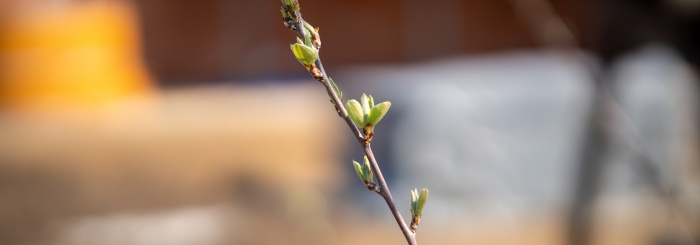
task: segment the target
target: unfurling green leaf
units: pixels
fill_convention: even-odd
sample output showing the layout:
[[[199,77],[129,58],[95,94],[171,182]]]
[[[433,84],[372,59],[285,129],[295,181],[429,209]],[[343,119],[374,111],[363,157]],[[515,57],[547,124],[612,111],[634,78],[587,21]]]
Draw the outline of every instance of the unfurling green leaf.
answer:
[[[415,190],[411,190],[411,209],[412,215],[416,208],[416,204],[418,199],[417,189],[413,189]]]
[[[416,216],[419,217],[422,215],[422,212],[427,201],[428,195],[428,190],[429,189],[425,188],[421,190],[417,203],[416,207],[417,209]]]
[[[342,91],[340,91],[338,87],[334,82],[331,77],[330,79],[330,76],[328,80],[339,99],[341,102],[342,100]]]
[[[364,177],[363,168],[359,163],[353,160],[353,165],[356,171],[356,172],[363,182],[365,181]]]
[[[375,106],[375,104],[372,96],[370,94],[369,96],[369,104],[370,108],[376,107]],[[366,112],[369,113],[369,112],[370,111]]]
[[[429,189],[425,188],[421,190],[420,195],[417,190],[418,189],[411,190],[411,213],[414,218],[420,218],[426,202],[427,200],[428,194],[428,190]]]
[[[363,111],[363,114],[368,114],[371,108],[369,102],[369,97],[365,94],[363,93],[361,97],[361,103]]]
[[[346,104],[347,113],[350,118],[356,125],[357,126],[361,128],[366,124],[364,118],[363,111],[362,113],[362,108],[359,102],[355,100],[349,100]]]
[[[315,32],[315,31],[314,27],[307,22],[305,21],[303,21],[303,26],[304,24],[305,29],[313,35]]]
[[[290,46],[295,56],[304,66],[308,67],[315,62],[317,58],[317,54],[315,50],[303,44],[296,43]]]
[[[364,164],[363,173],[365,174],[365,178],[369,183],[373,183],[373,173],[368,159],[366,155],[364,158]]]
[[[388,111],[391,105],[390,101],[386,101],[376,105],[376,106],[372,107],[370,111],[368,116],[370,125],[375,126],[384,116]]]

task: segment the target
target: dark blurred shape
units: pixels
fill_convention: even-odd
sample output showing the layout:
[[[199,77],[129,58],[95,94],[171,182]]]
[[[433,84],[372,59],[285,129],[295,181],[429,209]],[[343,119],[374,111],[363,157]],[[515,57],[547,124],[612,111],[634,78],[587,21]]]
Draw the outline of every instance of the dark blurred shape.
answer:
[[[589,13],[597,20],[592,24],[596,30],[593,38],[589,37],[590,41],[590,47],[597,51],[608,61],[619,55],[649,42],[662,42],[669,43],[675,46],[685,58],[696,65],[700,64],[700,13],[700,4],[694,0],[600,0],[591,2],[597,7],[595,13]],[[579,23],[579,25],[586,25],[586,23]]]
[[[577,170],[578,174],[575,185],[569,222],[568,244],[573,245],[587,245],[591,243],[591,238],[593,222],[593,215],[592,204],[597,196],[601,187],[604,159],[610,148],[609,143],[611,139],[605,128],[606,124],[603,120],[609,120],[610,111],[608,97],[603,94],[607,92],[602,87],[596,86],[595,96],[590,118],[588,119],[581,159]]]

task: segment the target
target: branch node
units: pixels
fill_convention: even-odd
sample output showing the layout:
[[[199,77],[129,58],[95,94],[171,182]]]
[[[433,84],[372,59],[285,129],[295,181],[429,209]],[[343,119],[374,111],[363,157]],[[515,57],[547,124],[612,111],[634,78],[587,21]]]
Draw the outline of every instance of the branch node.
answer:
[[[379,193],[380,189],[379,188],[375,183],[371,182],[366,182],[365,184],[368,189],[369,190],[373,192]]]
[[[368,132],[367,133],[367,128],[365,128],[364,132],[366,136],[364,139],[364,143],[366,144],[370,144],[373,138],[374,134],[373,130]]]
[[[317,68],[315,64],[312,64],[309,68],[311,69],[309,70],[311,74],[314,78],[315,79],[320,82],[323,83],[324,78],[325,80],[325,75]]]
[[[413,217],[411,223],[410,228],[411,232],[416,233],[416,231],[420,222],[420,218],[422,217],[418,216],[420,217]]]

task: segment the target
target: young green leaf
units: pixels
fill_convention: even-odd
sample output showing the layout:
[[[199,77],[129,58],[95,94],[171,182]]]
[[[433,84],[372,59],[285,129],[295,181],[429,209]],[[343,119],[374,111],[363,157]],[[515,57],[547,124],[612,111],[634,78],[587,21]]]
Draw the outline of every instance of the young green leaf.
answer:
[[[375,105],[370,111],[368,117],[369,122],[372,126],[376,126],[376,125],[384,116],[388,111],[391,105],[392,104],[388,101]]]
[[[356,171],[356,172],[363,182],[365,181],[364,177],[363,168],[359,163],[353,160],[353,165]]]
[[[373,183],[373,174],[372,169],[370,166],[367,156],[365,156],[364,159],[364,168],[363,170],[365,174],[365,178],[368,182]]]
[[[295,56],[304,66],[308,67],[315,62],[317,58],[317,54],[315,50],[303,44],[296,43],[290,46]]]
[[[416,217],[420,217],[422,214],[423,209],[427,201],[428,195],[428,190],[429,189],[425,188],[421,190],[421,191],[416,202],[415,207],[416,210],[414,214]]]
[[[356,124],[356,126],[361,128],[365,125],[364,116],[362,112],[362,108],[359,102],[355,100],[350,100],[346,103],[346,107],[348,114],[348,115],[352,121]]]
[[[411,213],[413,217],[416,217],[415,212],[416,212],[417,204],[416,206],[418,198],[417,189],[413,189],[415,190],[411,190]]]
[[[340,100],[342,101],[342,91],[340,91],[338,87],[334,82],[332,79],[333,78],[328,77],[330,78],[328,79],[332,87],[339,99]]]
[[[375,107],[375,104],[372,96],[370,94],[369,97],[369,107],[371,108]]]
[[[366,94],[363,93],[362,97],[361,95],[361,103],[363,111],[363,114],[368,114],[371,108],[369,104],[369,98]]]
[[[305,21],[303,21],[303,24],[306,30],[312,34],[315,33],[315,28],[307,22]]]

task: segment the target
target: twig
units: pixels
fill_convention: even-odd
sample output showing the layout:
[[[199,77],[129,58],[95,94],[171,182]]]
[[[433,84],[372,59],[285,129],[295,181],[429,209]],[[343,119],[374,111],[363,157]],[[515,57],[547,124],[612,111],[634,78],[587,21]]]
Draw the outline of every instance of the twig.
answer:
[[[371,140],[372,132],[364,133],[368,136],[363,136],[363,132],[358,128],[350,117],[347,110],[329,78],[323,66],[321,59],[317,56],[313,64],[307,67],[312,76],[318,81],[322,83],[330,97],[339,116],[345,121],[363,150],[379,183],[378,190],[375,186],[374,191],[382,197],[387,204],[409,245],[417,245],[415,228],[409,228],[397,208],[371,148],[370,144]],[[304,40],[311,35],[304,25],[305,21],[302,19],[301,14],[298,10],[298,4],[297,0],[283,0],[283,13],[286,26],[296,32],[301,39]],[[319,44],[316,48],[320,48],[320,39]],[[313,34],[318,36],[318,33]]]
[[[330,93],[338,111],[340,111],[340,117],[344,119],[349,126],[368,159],[379,183],[379,191],[377,192],[386,202],[409,244],[416,245],[415,233],[410,231],[396,206],[389,189],[379,167],[371,148],[371,144],[365,141],[366,139],[358,128],[357,128],[349,117],[346,109],[335,92],[326,76],[319,81],[324,85],[327,92]],[[324,75],[326,74],[323,68],[322,62],[319,57],[316,64]]]

